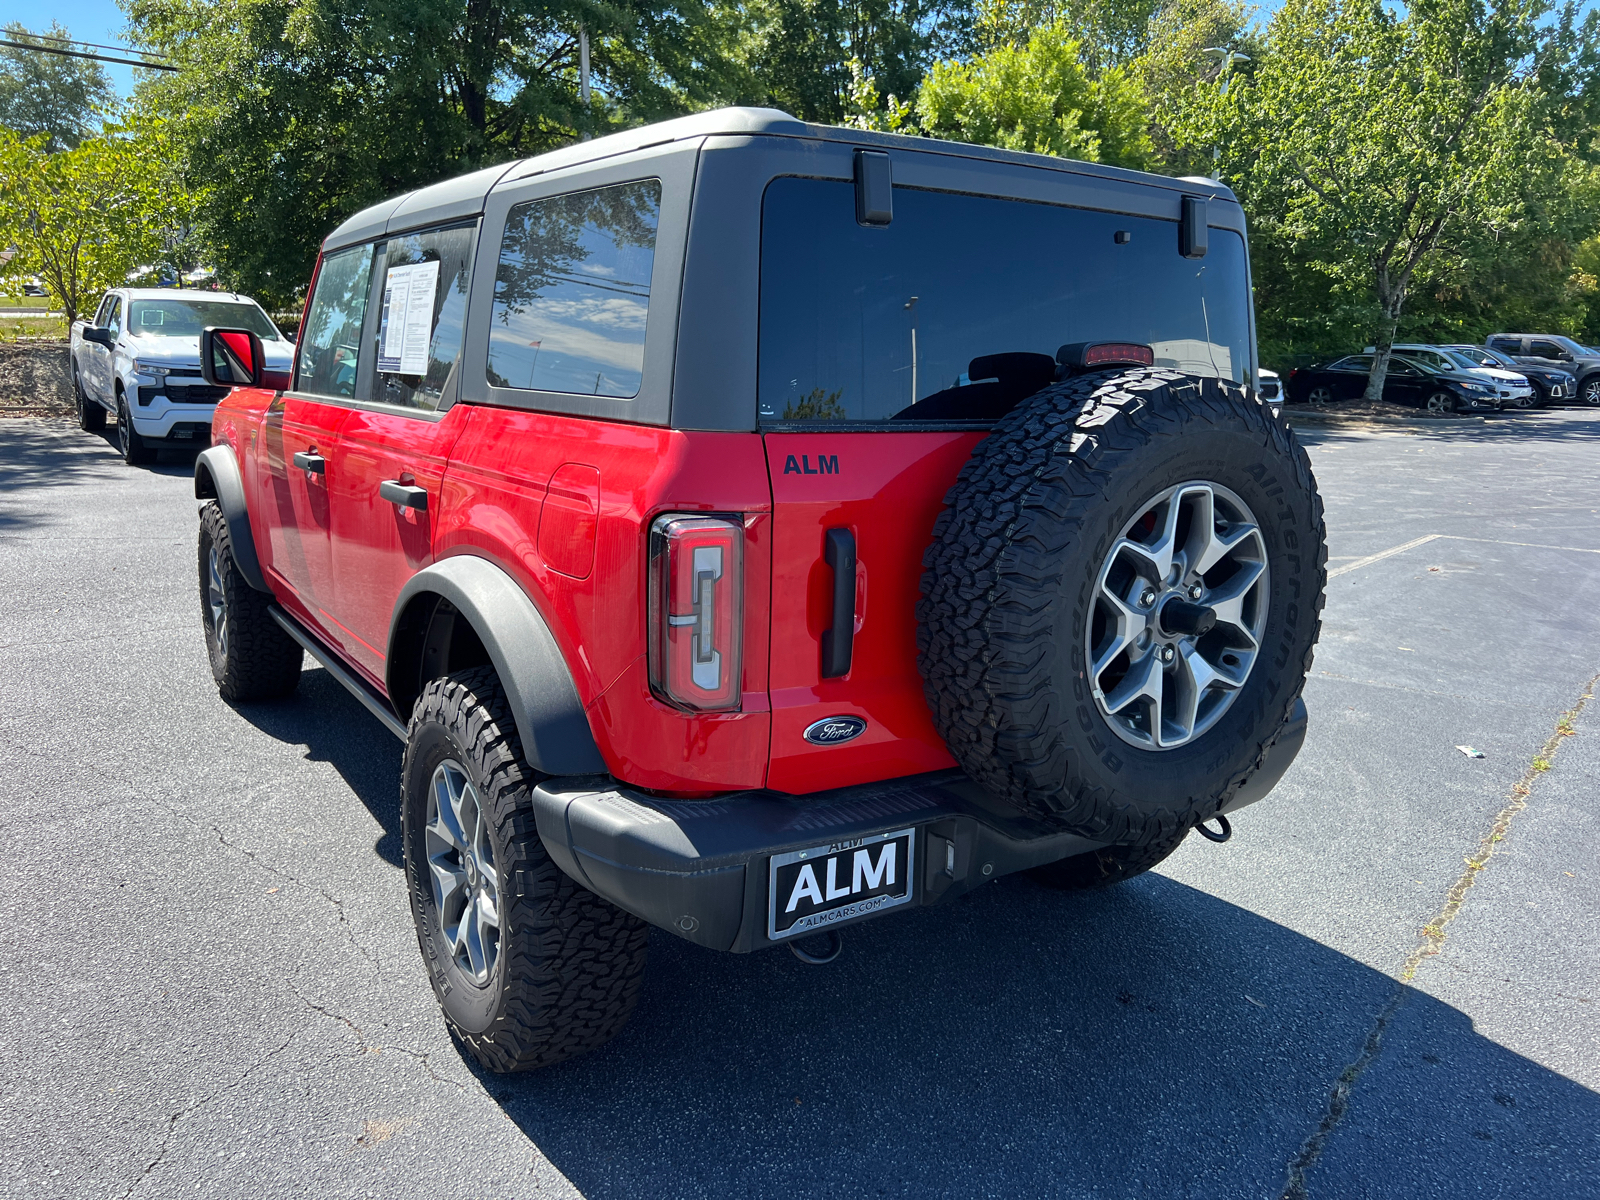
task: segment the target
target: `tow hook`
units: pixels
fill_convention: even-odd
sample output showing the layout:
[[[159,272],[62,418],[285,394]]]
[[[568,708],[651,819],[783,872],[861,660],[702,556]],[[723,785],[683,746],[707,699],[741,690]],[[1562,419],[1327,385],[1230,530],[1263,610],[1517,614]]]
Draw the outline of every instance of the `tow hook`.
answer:
[[[1219,844],[1226,842],[1231,838],[1232,832],[1231,825],[1225,816],[1219,814],[1212,818],[1220,828],[1220,831],[1214,831],[1206,826],[1205,822],[1196,823],[1195,828],[1204,838]]]
[[[800,942],[789,942],[789,948],[796,958],[805,963],[812,965],[822,965],[834,961],[842,952],[842,932],[830,930],[811,938],[801,939],[808,942],[822,938],[829,939],[826,952],[816,953],[803,949]]]

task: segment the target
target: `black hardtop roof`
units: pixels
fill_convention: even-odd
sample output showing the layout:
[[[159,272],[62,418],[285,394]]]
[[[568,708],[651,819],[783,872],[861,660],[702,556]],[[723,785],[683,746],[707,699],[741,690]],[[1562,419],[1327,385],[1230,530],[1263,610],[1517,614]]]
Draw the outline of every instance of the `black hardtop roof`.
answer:
[[[391,198],[354,214],[328,235],[323,244],[324,251],[400,231],[481,214],[486,196],[500,180],[514,173],[517,177],[594,162],[665,143],[720,135],[759,135],[807,138],[863,146],[946,154],[1057,170],[1191,193],[1204,189],[1208,198],[1236,204],[1236,197],[1226,185],[1203,177],[1175,178],[1105,165],[926,137],[887,133],[807,123],[775,108],[728,107],[659,122],[574,144],[530,158],[489,167]]]

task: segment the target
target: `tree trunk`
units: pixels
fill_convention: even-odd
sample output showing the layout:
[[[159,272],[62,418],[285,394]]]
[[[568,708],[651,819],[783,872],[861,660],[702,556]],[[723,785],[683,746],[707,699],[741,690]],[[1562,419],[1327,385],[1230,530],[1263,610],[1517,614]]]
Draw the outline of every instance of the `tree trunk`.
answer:
[[[1392,287],[1386,262],[1377,267],[1376,289],[1380,306],[1380,316],[1373,340],[1373,357],[1363,401],[1376,403],[1381,400],[1398,323],[1405,299],[1405,287]]]

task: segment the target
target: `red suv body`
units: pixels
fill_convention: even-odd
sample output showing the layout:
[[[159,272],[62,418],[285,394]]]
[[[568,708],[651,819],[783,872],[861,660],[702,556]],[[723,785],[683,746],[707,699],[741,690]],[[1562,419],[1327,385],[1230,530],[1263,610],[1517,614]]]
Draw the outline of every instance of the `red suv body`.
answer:
[[[1248,387],[1256,367],[1242,211],[1222,186],[932,141],[809,126],[769,110],[724,110],[620,134],[437,185],[359,213],[326,238],[300,330],[293,378],[264,379],[244,339],[208,331],[204,355],[212,378],[242,382],[217,409],[196,485],[221,515],[202,552],[222,546],[252,596],[212,583],[207,636],[254,604],[343,681],[396,735],[415,742],[433,682],[492,668],[531,773],[529,807],[549,858],[578,885],[632,915],[714,949],[750,950],[909,903],[933,903],[1003,873],[1088,853],[1113,840],[1009,809],[963,775],[930,707],[917,619],[931,538],[952,487],[999,418],[1073,370],[1065,344],[1132,343],[1136,361]],[[1228,791],[1224,812],[1265,794],[1293,758],[1305,725],[1299,706],[1248,785]],[[778,916],[780,878],[821,915],[797,929]],[[465,1036],[476,1019],[451,1010],[452,978],[438,968],[441,1002]],[[438,851],[470,877],[467,851]],[[819,877],[811,853],[843,855]],[[897,850],[847,857],[898,836]]]

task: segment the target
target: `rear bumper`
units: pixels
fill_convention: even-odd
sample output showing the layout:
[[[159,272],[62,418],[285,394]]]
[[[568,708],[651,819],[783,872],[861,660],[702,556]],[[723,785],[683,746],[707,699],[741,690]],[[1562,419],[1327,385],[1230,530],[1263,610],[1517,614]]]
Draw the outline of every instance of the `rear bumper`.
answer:
[[[940,903],[998,877],[1092,850],[1103,844],[1052,830],[1000,807],[960,771],[945,771],[798,797],[763,790],[705,801],[665,801],[598,776],[545,779],[532,790],[537,824],[543,843],[562,870],[583,886],[643,920],[711,949],[747,952],[776,944],[768,935],[768,861],[772,856],[915,828],[911,902],[886,911]],[[1222,812],[1232,812],[1263,798],[1281,778],[1303,745],[1308,719],[1303,701],[1299,701],[1264,763]]]

